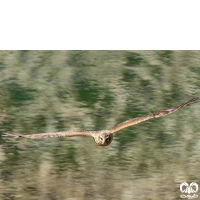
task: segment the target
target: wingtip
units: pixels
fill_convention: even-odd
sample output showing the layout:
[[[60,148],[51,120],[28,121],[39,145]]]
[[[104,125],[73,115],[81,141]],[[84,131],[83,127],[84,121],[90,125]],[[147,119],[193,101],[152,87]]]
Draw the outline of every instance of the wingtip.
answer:
[[[192,98],[190,101],[187,102],[189,106],[190,105],[194,103],[199,103],[196,101],[200,98],[197,97]]]
[[[195,97],[190,100],[186,102],[179,106],[181,107],[185,106],[189,106],[193,104],[194,103],[199,103],[196,101],[200,98],[197,97]]]
[[[4,132],[2,136],[4,138],[15,138],[24,137],[22,135],[18,134],[14,134],[6,133]]]

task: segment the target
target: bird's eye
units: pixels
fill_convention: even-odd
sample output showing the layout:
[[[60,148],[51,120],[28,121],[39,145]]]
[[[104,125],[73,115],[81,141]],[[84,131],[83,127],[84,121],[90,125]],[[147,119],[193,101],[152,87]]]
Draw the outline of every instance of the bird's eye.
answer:
[[[109,138],[107,138],[106,141],[109,141]]]
[[[103,139],[104,138],[100,137],[100,140],[103,141]]]

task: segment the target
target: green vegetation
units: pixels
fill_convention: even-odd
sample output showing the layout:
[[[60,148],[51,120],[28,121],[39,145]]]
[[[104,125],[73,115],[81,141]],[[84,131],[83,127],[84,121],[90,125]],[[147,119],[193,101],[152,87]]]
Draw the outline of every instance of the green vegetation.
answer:
[[[199,184],[200,174],[200,147],[200,128],[199,124],[200,118],[200,103],[182,109],[170,115],[160,118],[147,121],[139,125],[123,129],[115,134],[113,142],[107,147],[96,146],[92,138],[83,137],[65,138],[53,138],[34,140],[24,139],[2,140],[1,135],[5,132],[25,134],[60,131],[70,129],[100,130],[108,128],[128,119],[152,113],[162,109],[178,105],[194,97],[199,97],[200,91],[200,51],[0,51],[0,199],[29,200],[92,199],[122,200],[129,199],[178,199],[180,195],[179,185],[183,182],[195,182]]]

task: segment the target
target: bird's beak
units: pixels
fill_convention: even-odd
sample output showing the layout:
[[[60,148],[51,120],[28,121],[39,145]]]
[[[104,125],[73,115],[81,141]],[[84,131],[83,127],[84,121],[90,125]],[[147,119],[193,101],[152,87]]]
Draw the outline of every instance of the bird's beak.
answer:
[[[103,139],[102,144],[105,144],[105,139]]]

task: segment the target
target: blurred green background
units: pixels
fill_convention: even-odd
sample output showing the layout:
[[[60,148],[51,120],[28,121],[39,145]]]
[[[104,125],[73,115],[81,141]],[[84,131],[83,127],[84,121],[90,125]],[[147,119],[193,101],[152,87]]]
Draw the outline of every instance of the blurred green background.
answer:
[[[67,200],[97,199],[101,200],[156,199],[179,199],[181,194],[179,187],[182,182],[195,182],[200,185],[200,110],[200,103],[185,107],[170,115],[161,118],[149,120],[138,125],[121,130],[115,134],[113,142],[107,148],[96,145],[92,138],[85,137],[63,138],[51,138],[34,140],[26,139],[3,139],[1,136],[4,132],[25,134],[62,131],[70,129],[97,130],[109,128],[128,119],[141,116],[178,105],[195,97],[199,97],[200,91],[200,51],[0,51],[0,200],[6,200]]]

